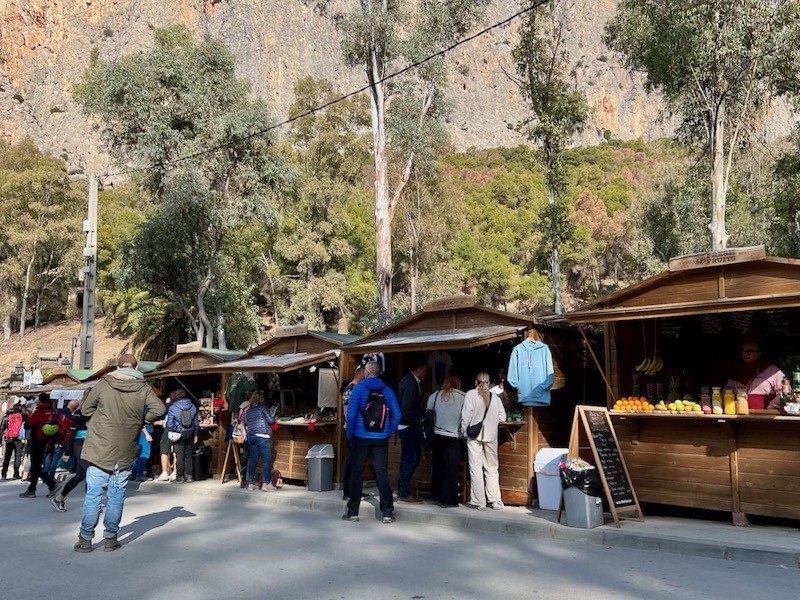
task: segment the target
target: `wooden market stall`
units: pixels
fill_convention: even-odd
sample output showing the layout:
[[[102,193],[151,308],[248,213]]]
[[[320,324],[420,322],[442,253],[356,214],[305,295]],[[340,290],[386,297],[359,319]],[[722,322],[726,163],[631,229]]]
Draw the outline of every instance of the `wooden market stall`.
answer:
[[[636,371],[645,357],[659,356],[664,366],[659,372],[638,373],[639,394],[666,395],[672,399],[689,394],[697,401],[703,386],[724,386],[739,358],[742,340],[758,338],[764,356],[779,366],[788,377],[800,362],[800,260],[766,257],[763,246],[680,257],[669,261],[669,270],[623,290],[601,298],[566,317],[576,324],[603,324],[605,329],[607,389],[605,395],[610,408],[616,399],[633,395]],[[734,524],[746,524],[747,514],[799,519],[800,515],[800,418],[780,415],[777,410],[757,410],[748,415],[690,414],[668,412],[632,413],[612,412],[623,453],[640,501],[684,507],[695,507],[732,513]]]
[[[550,347],[553,357],[555,376],[551,406],[524,409],[519,421],[514,420],[501,424],[499,447],[500,483],[503,501],[510,505],[531,505],[536,493],[533,465],[536,453],[544,447],[567,447],[573,407],[577,404],[586,403],[586,391],[602,383],[593,369],[586,369],[588,359],[583,339],[577,329],[557,319],[539,319],[476,305],[475,298],[471,296],[457,296],[431,302],[420,312],[398,321],[343,348],[342,369],[350,373],[364,354],[384,353],[386,365],[385,382],[394,388],[408,369],[403,356],[408,353],[447,353],[455,370],[461,375],[463,389],[468,390],[478,371],[487,371],[495,382],[499,369],[506,369],[512,349],[531,332]],[[389,456],[390,481],[396,481],[401,445],[390,443]],[[417,489],[430,480],[431,461],[423,459],[416,471]],[[423,384],[425,399],[432,392],[430,376]],[[587,375],[597,381],[586,381]]]
[[[310,330],[304,325],[277,328],[274,337],[249,351],[244,358],[208,369],[210,373],[236,374],[253,373],[259,389],[265,392],[271,404],[277,404],[277,418],[280,426],[272,435],[273,468],[280,470],[283,478],[304,481],[308,479],[306,453],[310,447],[319,444],[332,444],[340,452],[342,417],[339,410],[339,389],[341,381],[339,373],[339,358],[342,346],[357,340],[358,336]]]
[[[176,346],[176,352],[158,364],[154,370],[148,361],[144,366],[149,370],[144,373],[145,379],[159,385],[163,396],[179,386],[186,389],[188,397],[195,399],[199,403],[200,443],[212,447],[212,454],[209,469],[212,474],[218,473],[222,460],[221,455],[224,451],[225,425],[214,405],[214,398],[220,398],[227,382],[224,374],[212,372],[212,368],[243,357],[247,353],[239,350],[224,350],[203,348],[199,341]]]

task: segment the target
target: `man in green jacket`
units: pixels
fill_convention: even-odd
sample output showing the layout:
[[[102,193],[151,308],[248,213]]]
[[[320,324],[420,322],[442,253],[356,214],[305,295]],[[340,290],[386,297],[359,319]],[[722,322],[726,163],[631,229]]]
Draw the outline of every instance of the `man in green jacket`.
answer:
[[[83,402],[81,412],[89,421],[81,458],[87,465],[86,483],[87,487],[78,542],[73,546],[76,552],[91,552],[94,533],[100,517],[100,503],[104,488],[107,488],[107,501],[104,519],[104,551],[113,551],[120,547],[117,537],[124,504],[125,492],[131,468],[137,457],[139,434],[144,423],[152,423],[165,414],[166,408],[137,369],[137,361],[132,354],[124,354],[118,358],[118,369],[101,379],[89,393]]]

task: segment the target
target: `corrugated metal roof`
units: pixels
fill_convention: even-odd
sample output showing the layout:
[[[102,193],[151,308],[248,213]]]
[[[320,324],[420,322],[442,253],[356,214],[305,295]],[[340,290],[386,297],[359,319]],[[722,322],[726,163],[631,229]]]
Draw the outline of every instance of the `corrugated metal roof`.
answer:
[[[361,336],[346,334],[341,334],[327,331],[309,330],[310,333],[320,337],[326,338],[332,341],[337,342],[343,345],[352,343],[358,340]]]
[[[335,360],[336,354],[332,351],[320,353],[300,353],[276,355],[258,355],[231,362],[221,365],[207,368],[206,371],[210,373],[235,372],[282,372],[294,370],[329,360]]]
[[[440,346],[455,349],[459,347],[468,347],[496,341],[514,336],[520,331],[526,329],[525,325],[512,326],[508,325],[498,325],[469,328],[437,330],[410,331],[394,334],[390,334],[384,338],[348,345],[347,350],[366,351],[401,351],[411,347]]]

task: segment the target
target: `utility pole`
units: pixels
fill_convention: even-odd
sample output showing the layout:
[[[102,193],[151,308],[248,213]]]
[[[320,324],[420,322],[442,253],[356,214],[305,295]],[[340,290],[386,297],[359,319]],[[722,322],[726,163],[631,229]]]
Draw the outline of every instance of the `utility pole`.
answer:
[[[88,219],[83,222],[83,229],[86,234],[86,242],[83,253],[85,263],[82,269],[84,280],[83,309],[81,327],[81,354],[80,369],[93,369],[93,363],[95,312],[96,274],[97,242],[98,185],[96,177],[93,173],[89,178]]]

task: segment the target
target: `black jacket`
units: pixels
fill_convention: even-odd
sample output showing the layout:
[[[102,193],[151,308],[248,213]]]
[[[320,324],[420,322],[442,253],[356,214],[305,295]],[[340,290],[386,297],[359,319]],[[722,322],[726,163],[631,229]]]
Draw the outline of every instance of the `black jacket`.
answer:
[[[397,396],[401,411],[401,425],[406,425],[410,427],[419,427],[420,422],[424,414],[423,405],[423,398],[420,390],[421,383],[418,384],[416,379],[412,373],[408,373],[400,380]]]

